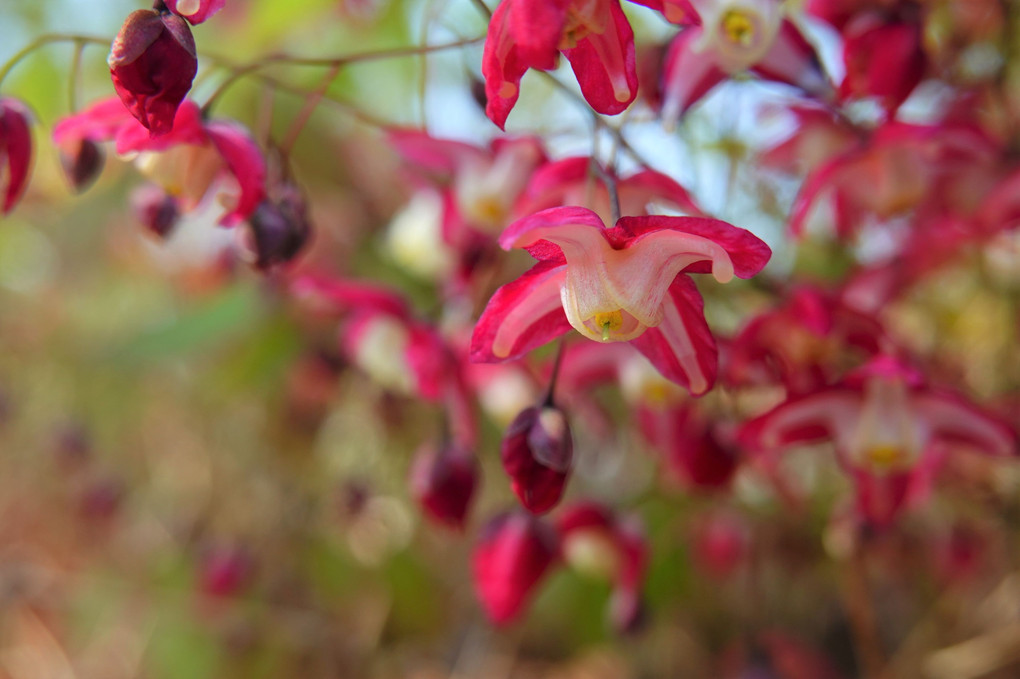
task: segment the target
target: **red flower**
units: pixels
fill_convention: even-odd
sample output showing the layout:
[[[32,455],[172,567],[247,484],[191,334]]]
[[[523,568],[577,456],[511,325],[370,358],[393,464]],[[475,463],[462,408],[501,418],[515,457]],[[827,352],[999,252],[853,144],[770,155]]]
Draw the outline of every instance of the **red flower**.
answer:
[[[478,465],[474,455],[464,447],[454,444],[446,444],[437,449],[425,448],[416,453],[412,466],[410,480],[412,494],[425,511],[426,515],[445,525],[458,529],[462,529],[478,482]]]
[[[0,97],[0,188],[3,192],[3,200],[0,212],[5,215],[11,211],[20,198],[26,186],[32,157],[32,146],[31,133],[29,125],[30,115],[26,106],[19,101],[8,97]]]
[[[197,70],[197,59],[194,41],[186,20],[167,11],[137,10],[129,15],[113,43],[108,61],[115,90],[123,103],[135,118],[154,136],[166,134],[173,129],[176,111],[190,89]]]
[[[505,0],[495,11],[490,21],[483,57],[482,70],[485,79],[487,103],[486,113],[501,129],[518,98],[520,79],[529,68],[548,70],[555,68],[560,51],[570,62],[585,98],[596,112],[612,115],[622,113],[636,97],[638,86],[633,31],[617,0]]]
[[[494,519],[483,529],[481,537],[472,554],[472,567],[475,589],[489,619],[496,624],[506,624],[518,615],[536,587],[556,560],[559,552],[559,538],[555,529],[524,513],[503,514]]]

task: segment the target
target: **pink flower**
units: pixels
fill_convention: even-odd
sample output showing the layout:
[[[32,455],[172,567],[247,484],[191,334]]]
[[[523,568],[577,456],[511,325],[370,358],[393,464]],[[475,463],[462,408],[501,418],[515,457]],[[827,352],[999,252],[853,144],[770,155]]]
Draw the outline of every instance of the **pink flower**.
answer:
[[[137,120],[155,136],[167,134],[174,125],[176,111],[190,89],[197,70],[197,59],[194,41],[187,23],[183,18],[164,10],[137,10],[129,15],[112,44],[108,62],[115,90],[125,106]]]
[[[525,248],[540,262],[521,277],[496,291],[474,329],[470,352],[472,361],[489,362],[512,360],[573,328],[593,341],[630,341],[665,377],[687,387],[695,395],[710,390],[716,374],[716,346],[703,315],[703,301],[692,280],[683,272],[710,273],[720,282],[753,276],[767,263],[771,253],[767,245],[747,231],[716,219],[653,216],[621,218],[613,229],[606,229],[596,213],[576,206],[549,209],[513,223],[500,238],[502,248]]]
[[[31,116],[26,106],[19,101],[9,97],[0,97],[0,188],[3,192],[3,199],[0,214],[6,215],[10,212],[21,197],[26,186],[32,159],[32,143],[30,125]]]
[[[504,0],[494,12],[489,24],[482,65],[487,99],[486,113],[501,129],[518,98],[520,79],[529,68],[548,70],[556,67],[560,51],[570,62],[585,98],[596,112],[612,115],[622,113],[637,95],[637,78],[633,31],[617,0]]]
[[[219,11],[225,6],[227,0],[164,0],[167,7],[170,11],[186,19],[193,25],[200,24]]]
[[[106,99],[98,102],[81,112],[63,119],[54,128],[53,139],[60,147],[84,139],[96,142],[113,140],[118,154],[136,154],[135,163],[141,171],[177,200],[181,211],[187,212],[196,208],[221,178],[228,177],[235,181],[238,189],[233,205],[221,218],[220,225],[233,226],[250,217],[265,197],[266,163],[262,152],[246,128],[236,122],[227,120],[204,120],[196,103],[186,100],[177,110],[172,126],[159,137],[152,137],[144,127],[132,118],[116,99]]]
[[[891,357],[881,355],[837,385],[792,398],[744,425],[740,434],[741,441],[756,451],[776,452],[796,444],[827,440],[833,441],[839,462],[853,478],[856,485],[858,510],[865,518],[879,525],[890,522],[908,502],[926,494],[943,453],[958,447],[1000,457],[1017,454],[1017,434],[1007,425],[954,395],[924,387],[919,375]]]
[[[494,519],[484,528],[472,554],[472,571],[475,589],[488,618],[495,624],[506,624],[518,616],[540,582],[559,556],[559,537],[555,529],[525,513],[503,514]]]

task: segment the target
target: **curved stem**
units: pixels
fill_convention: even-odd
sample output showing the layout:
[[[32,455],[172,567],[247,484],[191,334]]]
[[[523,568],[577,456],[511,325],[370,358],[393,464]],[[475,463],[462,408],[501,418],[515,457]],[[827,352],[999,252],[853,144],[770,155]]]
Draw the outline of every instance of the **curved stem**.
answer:
[[[50,44],[65,42],[74,42],[83,47],[88,44],[104,45],[108,47],[113,43],[110,39],[74,34],[66,34],[61,33],[42,35],[12,56],[0,69],[0,85],[15,66],[30,54],[40,48]]]
[[[82,58],[85,44],[77,39],[74,44],[74,48],[68,82],[68,100],[71,113],[77,112],[79,105],[79,87],[81,75]]]
[[[288,157],[300,133],[304,128],[316,108],[338,75],[341,68],[341,64],[336,64],[331,68],[318,87],[308,98],[289,128],[287,135],[280,145],[279,149],[282,156]]]

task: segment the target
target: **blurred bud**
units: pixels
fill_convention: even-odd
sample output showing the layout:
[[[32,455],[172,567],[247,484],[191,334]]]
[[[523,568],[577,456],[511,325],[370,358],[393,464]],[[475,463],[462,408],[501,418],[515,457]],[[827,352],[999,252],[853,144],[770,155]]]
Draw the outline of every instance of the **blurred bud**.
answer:
[[[60,157],[61,165],[73,191],[81,192],[88,188],[98,177],[102,170],[105,159],[104,150],[95,142],[86,138],[70,139],[69,146],[60,148]]]
[[[675,442],[669,456],[670,467],[685,481],[693,486],[708,489],[720,489],[728,487],[737,469],[738,460],[735,448],[721,443],[715,429],[709,425],[705,425],[700,432],[688,432],[688,437]]]
[[[560,500],[572,461],[572,439],[567,419],[563,411],[551,404],[539,407],[532,407],[522,411],[508,427],[501,446],[501,457],[505,471],[511,478],[512,489],[524,507],[533,513],[540,514],[548,511]]]
[[[412,464],[410,482],[412,494],[425,511],[426,515],[442,524],[462,530],[477,485],[478,477],[478,464],[472,452],[455,444],[447,444],[437,449],[427,448],[418,451]]]
[[[167,238],[174,229],[177,224],[179,216],[179,207],[177,199],[157,186],[149,184],[138,188],[132,195],[131,201],[133,209],[138,219],[148,232],[161,239]]]
[[[228,545],[210,546],[202,555],[200,563],[200,587],[205,594],[215,597],[227,597],[237,595],[249,581],[254,568],[254,564],[248,552],[240,547]]]
[[[265,270],[275,265],[288,262],[295,258],[308,241],[312,232],[304,199],[297,187],[286,183],[278,191],[279,195],[277,199],[266,199],[262,201],[248,219],[250,230],[247,246],[253,255],[255,268]]]
[[[81,424],[72,422],[66,424],[57,431],[54,444],[54,453],[58,464],[69,471],[85,467],[92,457],[92,448],[89,434]]]
[[[706,575],[714,579],[723,580],[731,576],[737,568],[746,558],[750,549],[750,538],[748,528],[742,519],[735,515],[721,512],[706,516],[695,525],[692,540],[694,564]]]
[[[105,521],[115,517],[122,505],[126,490],[122,479],[110,476],[100,476],[89,480],[81,490],[78,500],[79,511],[82,518],[91,521]]]
[[[503,514],[492,520],[483,530],[472,556],[472,569],[476,592],[489,619],[496,624],[507,624],[519,614],[535,588],[558,556],[558,536],[552,527],[526,513]]]
[[[138,10],[128,16],[113,43],[107,60],[116,92],[127,109],[154,136],[166,134],[173,128],[176,111],[190,89],[197,70],[197,58],[193,37],[186,21],[164,9]],[[157,2],[158,7],[163,6],[163,2]]]
[[[915,22],[885,23],[878,14],[865,14],[850,23],[844,30],[844,58],[846,73],[840,88],[840,96],[845,97],[876,97],[887,111],[895,111],[907,98],[923,77],[926,69],[926,60],[922,44],[921,26]]]
[[[0,189],[3,193],[3,200],[0,204],[0,214],[5,215],[9,213],[21,197],[26,186],[32,158],[32,143],[30,125],[31,117],[27,107],[18,100],[8,97],[0,97]]]
[[[166,7],[172,12],[186,19],[193,25],[200,24],[219,11],[224,7],[226,0],[165,0]]]

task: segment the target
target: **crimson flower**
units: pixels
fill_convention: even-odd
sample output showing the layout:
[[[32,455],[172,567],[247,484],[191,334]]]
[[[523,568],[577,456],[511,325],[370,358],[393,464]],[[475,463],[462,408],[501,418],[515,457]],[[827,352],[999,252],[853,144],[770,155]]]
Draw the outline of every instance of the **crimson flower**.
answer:
[[[766,244],[749,232],[719,220],[704,218],[653,216],[623,217],[609,230],[595,212],[578,206],[548,209],[515,222],[499,238],[503,249],[524,248],[540,262],[518,279],[499,288],[480,317],[472,337],[470,353],[472,361],[495,362],[514,359],[573,328],[593,341],[629,341],[667,378],[688,388],[694,395],[710,390],[716,374],[717,348],[703,314],[703,301],[691,278],[683,273],[711,273],[721,283],[734,277],[749,278],[762,269],[772,253]]]
[[[194,40],[187,22],[179,16],[167,10],[136,10],[129,15],[112,44],[108,62],[115,90],[126,108],[154,136],[166,134],[173,128],[177,110],[189,91],[197,71],[197,58]]]
[[[556,67],[560,51],[570,61],[584,97],[596,112],[612,115],[622,113],[636,97],[638,85],[633,31],[617,0],[504,0],[494,12],[489,24],[482,65],[487,100],[486,113],[501,129],[518,98],[520,80],[529,68],[548,70]]]
[[[856,482],[858,512],[877,525],[889,523],[908,502],[926,493],[944,453],[958,446],[989,455],[1003,457],[1017,454],[1017,434],[1009,426],[954,395],[926,387],[918,374],[890,356],[879,356],[838,384],[789,399],[743,426],[739,437],[751,450],[775,452],[792,446],[827,440],[833,441],[839,461]]]
[[[7,97],[0,97],[0,189],[3,193],[3,201],[0,205],[0,214],[5,215],[11,211],[20,198],[26,186],[32,157],[32,145],[30,125],[30,114],[26,106],[18,100]]]
[[[451,442],[437,448],[427,447],[418,451],[412,464],[410,482],[412,494],[425,511],[426,515],[440,523],[456,529],[462,529],[478,482],[479,466],[473,453],[463,446]]]

